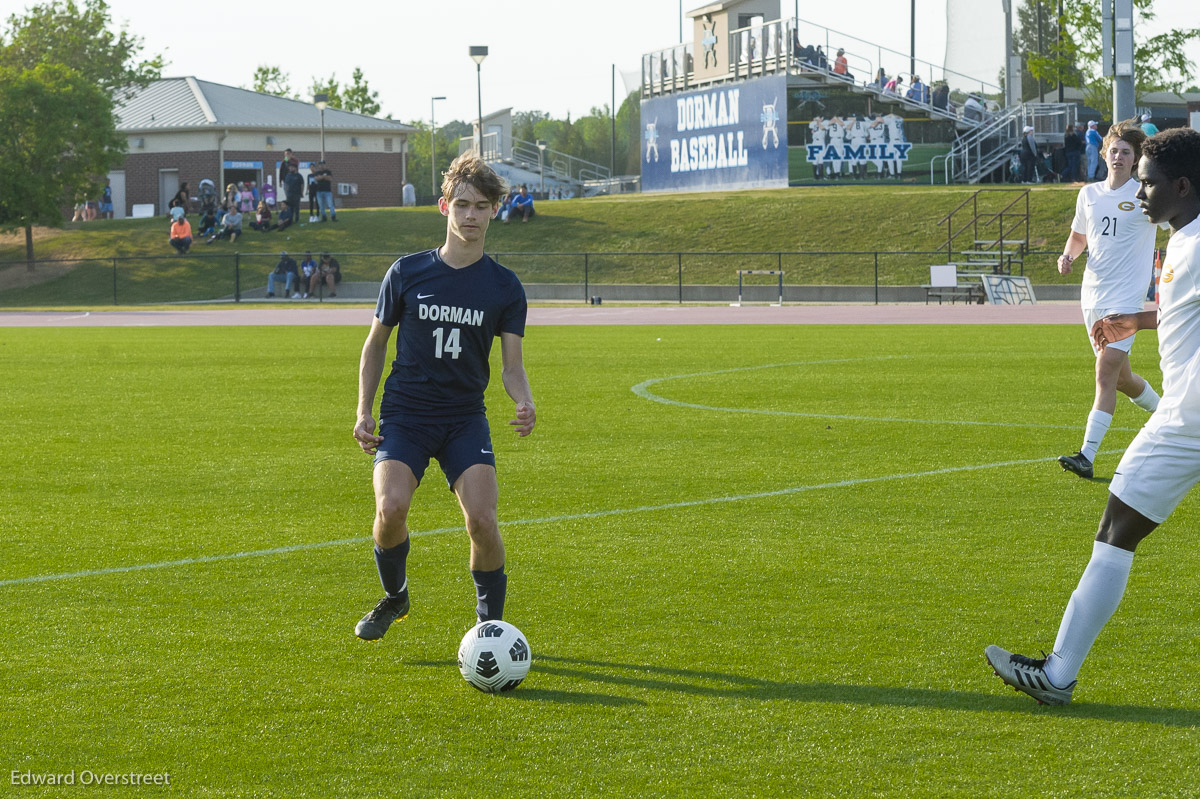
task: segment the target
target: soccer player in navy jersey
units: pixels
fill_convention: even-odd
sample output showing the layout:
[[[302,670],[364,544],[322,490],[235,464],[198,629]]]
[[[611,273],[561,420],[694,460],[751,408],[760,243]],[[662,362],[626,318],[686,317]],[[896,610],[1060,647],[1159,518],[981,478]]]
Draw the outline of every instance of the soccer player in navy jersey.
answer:
[[[493,450],[484,407],[484,391],[489,381],[489,355],[494,338],[500,337],[503,386],[516,405],[512,426],[520,437],[528,436],[535,426],[536,412],[521,354],[527,307],[524,291],[516,275],[484,254],[485,233],[506,189],[500,177],[478,157],[468,152],[455,160],[445,174],[438,208],[447,219],[447,237],[442,247],[402,257],[392,265],[382,283],[375,316],[361,355],[357,420],[353,433],[363,451],[374,455],[375,519],[373,529],[375,559],[386,596],[356,625],[355,634],[363,640],[380,640],[393,622],[408,615],[410,603],[405,564],[410,546],[406,519],[411,500],[431,457],[437,460],[462,509],[470,542],[470,568],[477,592],[476,614],[480,621],[502,619],[506,590],[505,553],[497,522],[498,487]],[[396,356],[383,389],[378,434],[373,409],[392,331],[399,327]]]

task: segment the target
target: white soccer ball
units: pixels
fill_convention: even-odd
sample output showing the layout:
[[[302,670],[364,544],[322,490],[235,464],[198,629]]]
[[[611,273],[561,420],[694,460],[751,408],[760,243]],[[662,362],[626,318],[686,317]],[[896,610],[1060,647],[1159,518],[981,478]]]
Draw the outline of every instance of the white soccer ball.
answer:
[[[474,687],[486,693],[506,692],[517,687],[528,674],[532,660],[531,650],[525,636],[513,625],[503,621],[486,621],[478,624],[466,633],[461,642],[458,654],[458,665],[463,678]]]

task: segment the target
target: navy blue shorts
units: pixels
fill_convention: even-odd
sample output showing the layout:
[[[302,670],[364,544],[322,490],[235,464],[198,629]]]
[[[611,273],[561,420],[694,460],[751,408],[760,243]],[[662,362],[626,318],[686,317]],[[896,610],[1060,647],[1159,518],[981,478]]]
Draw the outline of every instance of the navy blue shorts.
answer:
[[[377,448],[375,464],[388,460],[399,460],[409,467],[420,484],[431,457],[437,460],[451,489],[456,480],[470,467],[477,464],[486,464],[496,468],[487,417],[483,414],[446,421],[428,421],[411,417],[398,421],[381,422],[379,434],[385,439]]]

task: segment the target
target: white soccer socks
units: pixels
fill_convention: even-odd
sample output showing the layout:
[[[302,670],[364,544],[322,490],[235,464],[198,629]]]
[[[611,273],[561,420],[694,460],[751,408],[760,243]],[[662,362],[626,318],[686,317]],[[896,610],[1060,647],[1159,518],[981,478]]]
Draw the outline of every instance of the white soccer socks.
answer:
[[[1157,408],[1160,397],[1151,386],[1147,379],[1142,393],[1136,397],[1130,397],[1130,401],[1139,407],[1149,412],[1153,413]]]
[[[1092,410],[1087,417],[1084,442],[1080,451],[1089,461],[1095,461],[1096,455],[1112,421],[1113,415],[1097,410]]]
[[[1053,653],[1046,659],[1045,674],[1055,686],[1065,687],[1075,680],[1082,664],[1099,633],[1118,607],[1126,586],[1134,553],[1098,541],[1094,543],[1092,557],[1068,603],[1056,639]]]

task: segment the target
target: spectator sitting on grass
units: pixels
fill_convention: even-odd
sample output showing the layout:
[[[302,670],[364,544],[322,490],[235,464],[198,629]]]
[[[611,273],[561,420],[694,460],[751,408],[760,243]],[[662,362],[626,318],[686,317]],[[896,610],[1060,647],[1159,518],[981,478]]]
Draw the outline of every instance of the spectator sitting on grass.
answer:
[[[192,241],[192,231],[189,223],[185,218],[181,218],[172,222],[169,238],[169,243],[176,249],[179,254],[185,254],[189,251]]]
[[[205,212],[200,221],[197,236],[202,237],[212,235],[215,231],[217,220],[216,211],[212,208],[208,208]]]
[[[340,265],[336,259],[326,252],[321,255],[321,260],[316,271],[310,279],[309,286],[309,295],[316,294],[318,286],[324,283],[330,290],[329,297],[336,297],[336,291],[337,285],[341,280]]]
[[[272,214],[265,200],[259,201],[255,220],[250,223],[252,229],[265,233],[270,231]]]
[[[283,250],[280,254],[280,260],[276,265],[273,271],[268,276],[268,287],[266,296],[270,298],[275,296],[275,281],[285,278],[285,296],[291,293],[294,299],[299,296],[298,291],[294,291],[294,287],[298,288],[299,281],[297,263]]]
[[[533,198],[528,192],[526,186],[522,185],[519,194],[513,199],[511,209],[509,214],[510,218],[519,217],[523,223],[528,221],[530,217],[534,215],[534,203]]]
[[[235,204],[223,217],[221,229],[217,234],[210,237],[206,242],[210,244],[214,241],[221,238],[229,238],[231,242],[235,242],[242,232],[242,214]]]
[[[279,221],[272,228],[281,231],[287,228],[293,223],[295,215],[290,203],[286,201],[280,201]]]

